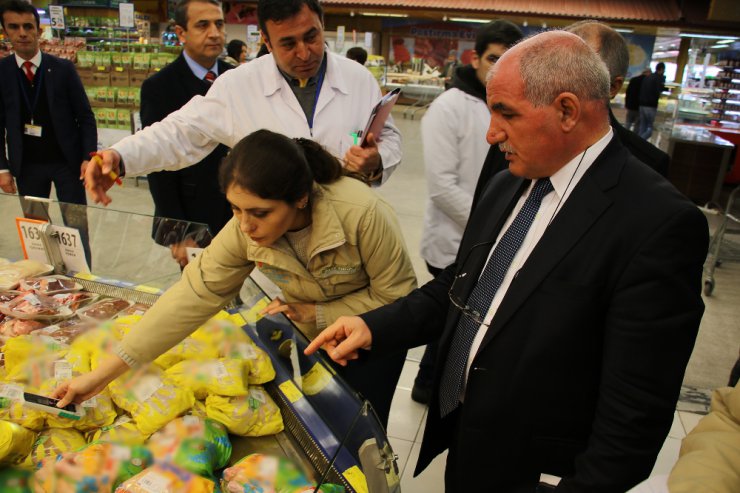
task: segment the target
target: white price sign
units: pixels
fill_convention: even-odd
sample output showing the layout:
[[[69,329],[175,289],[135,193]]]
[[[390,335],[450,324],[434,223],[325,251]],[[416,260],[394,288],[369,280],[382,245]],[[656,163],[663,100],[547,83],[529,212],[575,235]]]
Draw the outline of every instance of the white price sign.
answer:
[[[337,50],[341,50],[344,45],[345,37],[345,26],[337,26],[336,44],[336,48]]]
[[[119,6],[119,26],[131,28],[135,27],[134,4],[132,3],[120,3]]]
[[[82,272],[89,273],[90,269],[88,265],[83,247],[79,230],[73,228],[58,226],[50,226],[58,243],[60,253],[64,264],[67,271]]]
[[[62,5],[51,5],[47,8],[49,8],[50,21],[52,29],[57,29],[61,30],[65,29],[64,14]]]
[[[24,258],[45,263],[49,263],[42,239],[42,234],[40,227],[47,223],[45,221],[16,217],[16,224],[22,249],[24,254]]]
[[[364,39],[364,46],[367,48],[372,48],[373,33],[368,31],[369,32],[365,32]]]

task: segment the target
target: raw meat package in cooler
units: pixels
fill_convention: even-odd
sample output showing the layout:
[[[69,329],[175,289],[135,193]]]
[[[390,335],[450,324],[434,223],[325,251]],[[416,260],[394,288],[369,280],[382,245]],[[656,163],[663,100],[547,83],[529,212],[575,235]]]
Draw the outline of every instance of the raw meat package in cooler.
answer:
[[[129,307],[132,303],[123,299],[111,298],[108,298],[98,301],[78,310],[78,315],[80,318],[98,322],[108,320],[123,310]]]
[[[256,386],[249,388],[248,395],[237,397],[226,397],[211,395],[206,398],[206,412],[208,417],[217,421],[226,426],[231,434],[246,436],[260,436],[276,434],[284,429],[283,421],[279,408],[262,387]]]
[[[98,299],[99,295],[95,293],[85,292],[72,292],[68,293],[52,294],[52,298],[59,303],[71,309],[69,310],[75,311],[81,308],[81,307]]]
[[[261,454],[250,454],[231,467],[224,470],[221,488],[224,493],[264,493],[268,492],[281,493],[312,493],[315,489],[315,484],[308,480],[296,465],[286,458]],[[318,490],[323,493],[344,493],[344,487],[331,484],[323,484]]]
[[[0,341],[4,342],[11,338],[23,335],[31,334],[30,333],[44,328],[48,326],[49,322],[34,320],[19,319],[8,317],[0,322]]]
[[[0,468],[9,465],[13,465],[20,464],[31,452],[36,439],[36,433],[14,423],[0,420]],[[0,487],[0,491],[3,491]]]
[[[201,360],[214,359],[218,357],[217,352],[215,349],[200,341],[188,337],[154,360],[154,364],[165,370],[182,361],[191,360]]]
[[[45,421],[45,415],[41,412],[25,406],[23,397],[24,387],[17,384],[5,383],[7,384],[0,384],[0,420],[8,421],[17,424],[34,431],[39,431],[44,427]]]
[[[173,419],[185,413],[193,406],[195,399],[192,391],[179,386],[154,365],[147,365],[131,370],[109,384],[109,389],[114,402],[133,417],[140,431],[148,435],[157,431]]]
[[[79,493],[84,492],[111,493],[123,482],[140,473],[153,463],[152,456],[149,450],[142,446],[129,447],[124,445],[102,442],[88,444],[77,452],[66,453],[57,458],[46,459],[39,470],[35,472],[32,482],[35,493]]]
[[[229,359],[240,359],[250,362],[247,384],[262,384],[275,379],[275,372],[268,354],[256,345],[240,326],[234,323],[227,312],[222,311],[194,332],[191,337],[208,345],[217,351],[219,357]]]
[[[76,317],[73,317],[51,325],[42,328],[39,333],[50,337],[64,344],[71,344],[76,338],[94,327],[94,325],[87,321],[83,321]]]
[[[32,473],[31,471],[16,468],[6,467],[0,467],[0,490],[4,493],[32,493],[30,485],[30,481]]]
[[[144,444],[150,436],[141,432],[133,419],[126,414],[122,414],[111,424],[87,433],[86,437],[89,442],[101,441],[117,443],[130,446]]]
[[[72,429],[46,429],[39,434],[33,446],[32,451],[23,463],[23,467],[38,469],[46,458],[55,460],[59,455],[70,452],[74,452],[79,450],[87,444],[83,436],[79,431]]]
[[[115,491],[115,493],[210,493],[216,491],[214,482],[187,471],[174,465],[165,463],[157,463],[121,484]]]
[[[25,278],[20,281],[20,289],[26,291],[32,291],[44,294],[52,294],[63,293],[82,290],[82,285],[71,279],[58,276],[40,276],[42,277]]]
[[[44,320],[48,320],[58,318],[66,318],[72,316],[74,312],[68,307],[58,301],[51,296],[34,293],[25,293],[8,302],[0,304],[0,312],[8,316],[21,319]]]
[[[0,289],[5,290],[15,289],[23,278],[42,275],[50,273],[54,270],[53,266],[33,260],[23,260],[12,263],[7,263],[0,265]]]
[[[72,420],[49,413],[45,413],[46,425],[49,428],[73,428],[82,432],[88,432],[93,431],[105,426],[111,425],[117,417],[117,412],[108,390],[105,389],[97,395],[85,401],[79,406],[82,416],[77,420]],[[50,395],[66,378],[53,378],[48,380],[40,387],[39,394],[44,395]]]
[[[0,303],[5,303],[11,301],[21,294],[23,293],[21,291],[9,290],[0,290]]]
[[[147,444],[157,462],[166,462],[174,464],[192,473],[209,478],[214,478],[214,471],[225,467],[231,457],[232,447],[226,428],[222,424],[210,419],[203,419],[190,415],[186,415],[170,422],[164,428],[152,435]]]
[[[124,310],[118,314],[122,316],[133,315],[141,316],[145,314],[151,306],[141,303],[135,303]]]
[[[227,396],[242,396],[247,394],[246,375],[250,362],[239,360],[212,359],[214,360],[193,360],[181,361],[165,371],[177,384],[190,389],[194,392],[196,399],[205,399],[208,394]]]

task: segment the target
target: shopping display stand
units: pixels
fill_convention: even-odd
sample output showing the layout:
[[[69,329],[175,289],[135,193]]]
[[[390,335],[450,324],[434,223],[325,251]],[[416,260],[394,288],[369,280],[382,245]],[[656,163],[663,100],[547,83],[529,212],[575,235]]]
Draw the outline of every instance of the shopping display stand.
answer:
[[[327,482],[343,486],[347,492],[400,493],[399,470],[388,439],[370,404],[337,375],[321,354],[307,356],[302,353],[309,342],[284,315],[262,317],[259,313],[270,300],[252,278],[248,278],[242,290],[240,303],[231,303],[227,310],[231,321],[242,327],[252,340],[270,356],[277,376],[264,387],[281,410],[285,429],[276,435],[255,438],[232,436],[233,451],[230,464],[234,464],[248,454],[257,452],[287,457],[301,466],[305,474],[316,482]],[[65,204],[66,210],[77,208],[86,216],[93,272],[70,272],[59,252],[58,239],[48,235],[43,242],[48,261],[54,265],[55,273],[72,277],[90,292],[152,305],[170,284],[179,278],[179,267],[170,257],[169,249],[155,244],[151,238],[153,225],[158,218],[104,208]],[[24,218],[18,196],[0,194],[0,203],[5,211],[17,210],[17,215],[7,214],[0,217],[0,227],[7,231],[15,230],[15,217]],[[23,258],[24,252],[18,237],[5,234],[0,243],[0,257],[16,260]],[[62,224],[60,203],[43,199],[43,209],[50,224]],[[174,229],[185,234],[203,225],[185,223]],[[135,260],[147,264],[138,270],[132,267]],[[42,223],[38,231],[46,230]]]

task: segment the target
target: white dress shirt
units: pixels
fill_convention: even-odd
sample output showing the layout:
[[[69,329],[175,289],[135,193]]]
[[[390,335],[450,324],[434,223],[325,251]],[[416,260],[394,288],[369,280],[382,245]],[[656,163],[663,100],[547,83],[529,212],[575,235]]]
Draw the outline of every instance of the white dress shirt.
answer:
[[[543,197],[540,207],[526,235],[493,299],[490,307],[472,343],[465,371],[464,383],[466,384],[470,368],[488,328],[510,285],[516,274],[523,266],[555,216],[562,208],[573,190],[589,168],[609,143],[613,135],[611,127],[604,136],[585,151],[579,154],[549,178],[554,190]],[[489,254],[489,261],[495,247],[511,224],[531,192],[536,181],[533,181],[525,192],[521,196],[502,228]],[[464,387],[461,396],[462,402],[465,391]]]
[[[42,55],[40,50],[29,60],[33,65],[31,70],[35,76],[37,70],[40,65],[42,59]],[[23,70],[23,65],[26,61],[25,59],[21,58],[18,54],[14,54],[18,67]]]

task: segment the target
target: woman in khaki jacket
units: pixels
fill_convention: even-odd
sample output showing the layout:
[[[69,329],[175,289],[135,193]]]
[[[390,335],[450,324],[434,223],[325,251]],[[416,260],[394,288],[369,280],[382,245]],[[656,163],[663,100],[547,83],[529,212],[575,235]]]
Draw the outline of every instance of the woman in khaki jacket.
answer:
[[[116,355],[112,355],[95,370],[63,384],[53,394],[61,400],[60,405],[87,400],[132,366],[151,361],[181,341],[237,295],[245,279],[256,266],[282,289],[285,300],[275,299],[263,312],[270,314],[284,312],[310,340],[338,316],[358,314],[391,302],[416,288],[415,276],[393,209],[361,181],[345,176],[339,162],[315,142],[305,139],[292,139],[264,129],[243,138],[225,159],[220,171],[221,184],[235,215],[199,257],[186,266],[180,281],[166,292],[122,341]],[[352,387],[369,399],[385,426],[392,398],[405,356],[404,351],[392,359],[363,361],[360,365],[336,368]]]

